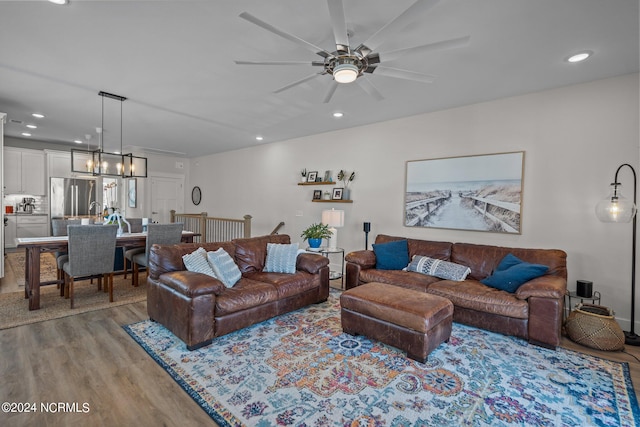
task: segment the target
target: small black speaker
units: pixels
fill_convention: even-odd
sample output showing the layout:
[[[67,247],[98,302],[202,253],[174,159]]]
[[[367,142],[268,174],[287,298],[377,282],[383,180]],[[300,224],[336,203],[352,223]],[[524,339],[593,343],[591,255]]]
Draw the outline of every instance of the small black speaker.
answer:
[[[578,297],[588,298],[592,298],[593,293],[592,290],[592,282],[590,281],[582,280],[578,280],[577,283],[577,289],[576,293]]]
[[[369,222],[364,222],[363,227],[363,231],[367,233],[370,232],[371,228],[371,223]]]

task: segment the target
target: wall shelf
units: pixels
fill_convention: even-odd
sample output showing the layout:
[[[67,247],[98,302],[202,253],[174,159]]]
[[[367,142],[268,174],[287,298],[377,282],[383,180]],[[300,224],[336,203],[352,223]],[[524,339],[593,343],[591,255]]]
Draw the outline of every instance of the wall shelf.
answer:
[[[303,186],[322,185],[336,185],[336,183],[334,182],[323,181],[321,182],[302,182],[298,183],[299,186]]]
[[[312,200],[312,202],[327,203],[353,203],[353,200],[341,200],[343,199],[337,200],[324,200],[321,199],[317,200]]]

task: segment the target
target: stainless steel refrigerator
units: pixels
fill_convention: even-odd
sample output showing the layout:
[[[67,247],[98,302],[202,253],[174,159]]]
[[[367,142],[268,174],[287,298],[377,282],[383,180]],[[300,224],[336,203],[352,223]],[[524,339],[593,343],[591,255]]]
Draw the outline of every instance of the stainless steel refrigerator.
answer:
[[[90,215],[96,213],[95,209],[101,209],[92,203],[96,201],[97,187],[96,178],[90,178],[85,179],[77,178],[51,178],[50,199],[50,214],[52,219],[59,218]]]

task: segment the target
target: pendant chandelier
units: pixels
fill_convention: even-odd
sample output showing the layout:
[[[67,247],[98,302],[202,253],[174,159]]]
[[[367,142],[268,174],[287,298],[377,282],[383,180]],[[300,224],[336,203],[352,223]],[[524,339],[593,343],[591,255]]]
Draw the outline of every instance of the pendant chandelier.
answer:
[[[128,98],[121,96],[101,91],[98,93],[102,98],[102,113],[101,118],[102,128],[95,128],[99,136],[99,148],[95,151],[71,149],[71,166],[72,172],[77,173],[90,174],[96,176],[116,176],[124,178],[132,178],[136,177],[143,178],[147,178],[147,158],[133,155],[134,154],[123,154],[122,121],[123,116],[122,109],[122,104]],[[104,134],[105,98],[112,99],[120,102],[120,152],[109,152],[104,149]]]

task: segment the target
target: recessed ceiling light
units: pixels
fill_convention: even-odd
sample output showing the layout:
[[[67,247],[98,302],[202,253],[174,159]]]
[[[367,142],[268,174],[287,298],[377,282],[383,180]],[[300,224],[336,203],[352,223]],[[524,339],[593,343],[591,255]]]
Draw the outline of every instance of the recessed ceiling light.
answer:
[[[39,113],[33,113],[32,116],[36,118],[44,118],[45,116]]]
[[[590,57],[593,53],[594,52],[588,51],[583,51],[570,56],[567,59],[568,62],[573,63],[581,62],[585,60]]]
[[[35,125],[31,124],[27,124],[26,127],[31,129],[35,129],[38,127]]]
[[[31,133],[23,132],[22,135],[28,137],[32,136],[31,135]]]
[[[340,118],[344,116],[344,113],[340,112],[334,112],[333,115],[333,117],[338,118]]]
[[[84,142],[80,140],[74,140],[73,142],[78,144],[82,144]]]
[[[63,5],[68,3],[68,0],[49,0],[49,2],[59,5]]]
[[[258,141],[262,141],[264,138],[261,136],[256,136],[255,140],[256,139]]]

